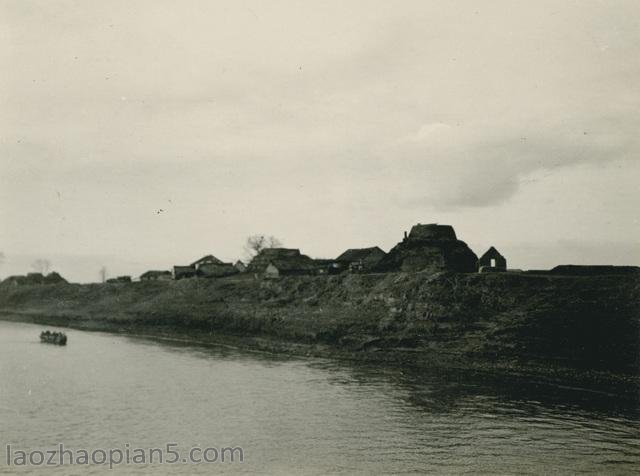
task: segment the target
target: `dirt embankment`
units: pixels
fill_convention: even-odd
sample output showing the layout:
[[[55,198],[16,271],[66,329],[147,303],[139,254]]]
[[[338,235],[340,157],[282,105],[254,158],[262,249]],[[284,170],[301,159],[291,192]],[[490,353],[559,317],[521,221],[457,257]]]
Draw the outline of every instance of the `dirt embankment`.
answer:
[[[551,370],[564,369],[594,373],[612,373],[636,378],[640,371],[640,279],[636,276],[605,276],[571,277],[516,274],[392,274],[294,277],[273,281],[258,281],[245,276],[215,280],[195,279],[177,281],[79,285],[73,284],[0,287],[0,312],[5,319],[15,319],[89,329],[181,336],[189,339],[226,341],[241,346],[271,350],[396,361],[418,365],[452,365],[465,367]]]

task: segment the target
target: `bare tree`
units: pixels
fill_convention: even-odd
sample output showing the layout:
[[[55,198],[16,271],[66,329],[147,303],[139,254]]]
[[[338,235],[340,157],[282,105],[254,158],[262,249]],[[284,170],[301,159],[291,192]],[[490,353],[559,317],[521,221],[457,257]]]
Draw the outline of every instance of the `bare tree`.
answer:
[[[99,275],[102,283],[104,283],[106,282],[107,274],[107,268],[104,266],[103,265],[99,271]]]
[[[31,265],[32,269],[36,272],[43,274],[47,274],[50,268],[51,264],[49,260],[40,258],[42,259],[36,259]]]
[[[248,237],[246,243],[244,247],[246,253],[249,261],[258,254],[264,249],[282,247],[282,242],[273,236],[257,235],[253,235]]]

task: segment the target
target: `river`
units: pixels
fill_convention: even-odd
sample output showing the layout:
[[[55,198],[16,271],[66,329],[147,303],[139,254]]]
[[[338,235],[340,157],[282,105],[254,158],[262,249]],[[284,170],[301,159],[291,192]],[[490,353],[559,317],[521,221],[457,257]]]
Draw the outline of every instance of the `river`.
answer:
[[[241,351],[221,346],[199,346],[147,338],[66,329],[70,341],[65,348],[38,342],[41,326],[0,320],[0,474],[201,474],[493,474],[531,474],[552,473],[631,474],[640,470],[640,413],[637,401],[622,400],[609,389],[584,389],[450,371],[417,372],[409,369],[379,368],[320,359],[304,359]],[[174,442],[182,460],[191,449],[242,447],[242,463],[238,452],[234,461],[166,464],[132,463],[115,465],[110,472],[106,464],[50,466],[45,468],[38,465],[39,454],[58,449],[61,443],[77,457],[79,449],[121,452],[163,447]],[[16,458],[20,451],[34,459],[23,466]],[[207,459],[214,460],[216,453],[208,452]]]

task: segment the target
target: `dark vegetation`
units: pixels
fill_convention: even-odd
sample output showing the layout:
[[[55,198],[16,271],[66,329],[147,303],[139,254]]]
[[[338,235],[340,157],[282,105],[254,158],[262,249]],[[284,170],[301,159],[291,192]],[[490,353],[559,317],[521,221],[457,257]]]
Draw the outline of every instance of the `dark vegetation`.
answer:
[[[356,357],[365,355],[410,361],[419,365],[444,365],[521,368],[550,366],[637,376],[640,365],[640,277],[635,275],[571,276],[534,275],[517,273],[463,274],[390,273],[294,277],[277,280],[256,280],[246,274],[217,280],[198,279],[81,285],[75,284],[11,286],[0,286],[0,311],[3,315],[88,329],[119,330],[156,330],[165,334],[224,337],[253,346],[260,340],[266,348],[289,350],[288,345]]]

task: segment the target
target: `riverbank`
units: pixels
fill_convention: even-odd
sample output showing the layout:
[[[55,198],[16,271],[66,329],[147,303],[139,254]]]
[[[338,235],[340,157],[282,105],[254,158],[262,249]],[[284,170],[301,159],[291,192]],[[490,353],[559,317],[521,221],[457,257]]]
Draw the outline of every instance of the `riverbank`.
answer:
[[[247,349],[302,355],[313,355],[421,367],[452,367],[525,373],[549,378],[630,382],[638,381],[640,364],[640,280],[635,276],[552,276],[517,274],[393,274],[298,277],[269,281],[240,277],[216,280],[196,279],[176,281],[78,285],[14,286],[0,288],[0,318],[82,329],[145,335],[204,343],[221,343]]]

